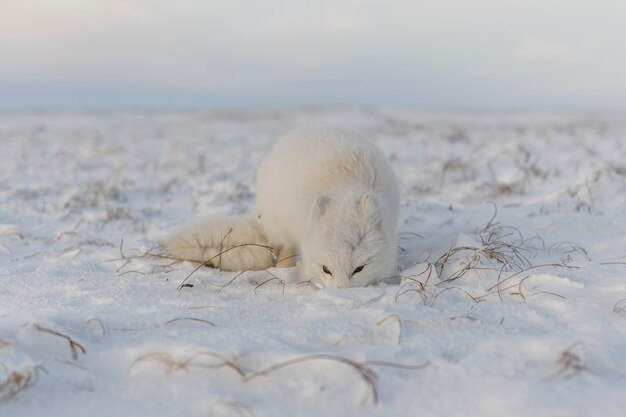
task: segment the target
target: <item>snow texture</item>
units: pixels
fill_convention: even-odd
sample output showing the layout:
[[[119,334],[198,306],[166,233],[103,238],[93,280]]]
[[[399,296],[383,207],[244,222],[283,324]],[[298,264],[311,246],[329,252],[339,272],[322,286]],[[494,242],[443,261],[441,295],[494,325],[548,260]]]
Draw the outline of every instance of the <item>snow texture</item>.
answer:
[[[7,416],[468,416],[624,416],[626,407],[626,115],[622,113],[428,113],[383,109],[264,109],[243,111],[167,113],[0,113],[0,415]],[[371,138],[390,159],[402,185],[400,278],[367,288],[321,290],[288,281],[290,269],[228,273],[158,258],[156,244],[164,234],[197,216],[243,214],[253,205],[255,168],[276,138],[293,127],[323,124],[348,129]]]

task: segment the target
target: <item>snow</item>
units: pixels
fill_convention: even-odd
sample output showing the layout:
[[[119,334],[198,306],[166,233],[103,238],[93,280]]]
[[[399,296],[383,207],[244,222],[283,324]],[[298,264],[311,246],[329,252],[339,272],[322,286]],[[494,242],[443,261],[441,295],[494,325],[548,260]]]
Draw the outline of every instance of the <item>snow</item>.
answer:
[[[422,113],[406,109],[267,109],[215,112],[0,113],[0,416],[209,416],[445,416],[622,416],[626,409],[626,304],[626,288],[626,114],[617,112],[485,113]],[[179,292],[176,288],[197,266],[151,256],[161,235],[198,215],[244,213],[254,201],[254,169],[277,136],[301,125],[330,125],[349,129],[371,138],[389,157],[402,183],[401,279],[366,288],[320,290],[289,281],[290,271],[283,269],[235,274],[203,268],[192,274]],[[255,372],[281,364],[265,373]]]

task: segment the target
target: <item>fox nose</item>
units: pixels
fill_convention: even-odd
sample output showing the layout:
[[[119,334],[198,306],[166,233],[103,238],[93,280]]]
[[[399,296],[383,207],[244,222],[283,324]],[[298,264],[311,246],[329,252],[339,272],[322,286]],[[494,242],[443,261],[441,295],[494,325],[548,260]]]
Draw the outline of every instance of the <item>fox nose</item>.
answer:
[[[335,283],[336,281],[337,288],[346,288],[350,287],[350,285],[349,278],[346,276],[339,276],[335,278]]]

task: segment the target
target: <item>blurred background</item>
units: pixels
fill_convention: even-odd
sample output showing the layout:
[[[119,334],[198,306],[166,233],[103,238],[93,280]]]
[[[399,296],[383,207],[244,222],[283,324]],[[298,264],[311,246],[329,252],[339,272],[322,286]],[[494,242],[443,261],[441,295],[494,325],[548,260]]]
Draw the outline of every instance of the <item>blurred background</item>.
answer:
[[[626,0],[437,0],[385,1],[377,0],[293,1],[189,0],[178,2],[159,0],[0,0],[0,109],[171,108],[231,108],[269,106],[348,105],[407,107],[427,109],[568,108],[623,108],[626,101]]]

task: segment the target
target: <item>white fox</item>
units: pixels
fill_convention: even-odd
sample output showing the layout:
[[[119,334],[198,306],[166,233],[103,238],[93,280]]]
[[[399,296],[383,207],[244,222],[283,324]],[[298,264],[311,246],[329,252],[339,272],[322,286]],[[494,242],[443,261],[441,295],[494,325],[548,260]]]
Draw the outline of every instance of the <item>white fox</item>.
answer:
[[[300,281],[310,281],[319,287],[338,288],[365,286],[393,275],[397,264],[397,244],[396,231],[399,212],[399,192],[396,178],[386,158],[373,144],[353,137],[341,131],[327,128],[308,128],[291,131],[279,140],[260,165],[256,179],[256,200],[253,216],[240,218],[210,218],[191,225],[169,236],[162,242],[166,253],[175,258],[202,262],[228,271],[262,269],[272,266],[293,266],[298,255],[302,258],[296,270]]]

